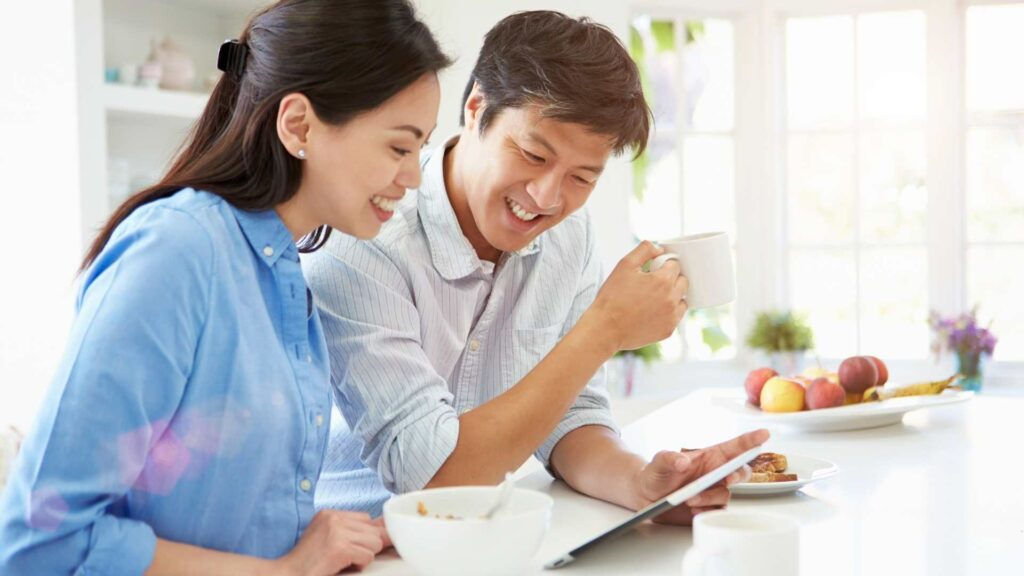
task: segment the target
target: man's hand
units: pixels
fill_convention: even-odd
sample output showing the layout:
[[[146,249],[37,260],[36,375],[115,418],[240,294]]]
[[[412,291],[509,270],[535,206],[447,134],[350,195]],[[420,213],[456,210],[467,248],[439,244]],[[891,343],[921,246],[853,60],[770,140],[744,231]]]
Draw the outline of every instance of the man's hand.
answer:
[[[640,509],[674,491],[754,447],[764,444],[769,438],[768,431],[762,429],[746,433],[728,441],[699,450],[664,451],[659,453],[637,473],[633,482],[637,501],[636,509]],[[725,507],[731,497],[727,486],[748,480],[750,475],[750,468],[746,465],[732,473],[723,480],[677,507],[656,518],[655,522],[689,525],[696,514]]]

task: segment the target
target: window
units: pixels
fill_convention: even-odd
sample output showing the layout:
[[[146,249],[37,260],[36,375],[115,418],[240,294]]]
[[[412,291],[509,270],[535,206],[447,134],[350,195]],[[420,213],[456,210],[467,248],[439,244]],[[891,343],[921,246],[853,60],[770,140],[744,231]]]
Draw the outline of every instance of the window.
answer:
[[[785,223],[783,227],[787,249],[787,291],[790,307],[807,314],[815,333],[818,354],[840,359],[858,351],[879,353],[889,358],[924,358],[928,351],[927,315],[928,311],[925,161],[926,62],[925,15],[921,11],[792,18],[785,21],[786,162],[785,167]]]
[[[746,361],[741,343],[754,312],[783,307],[806,313],[814,329],[818,356],[829,361],[857,354],[875,354],[898,363],[907,379],[936,373],[929,356],[928,310],[954,315],[977,305],[981,321],[991,320],[998,342],[990,375],[1017,380],[1024,367],[1024,74],[1019,73],[1024,46],[1024,0],[943,2],[851,0],[776,0],[771,3],[731,1],[721,4],[725,17],[691,17],[699,8],[719,9],[717,3],[681,0],[675,9],[657,1],[631,21],[631,48],[656,115],[656,130],[647,154],[636,164],[630,222],[637,237],[662,238],[713,230],[739,231],[737,279],[740,300],[710,314],[691,313],[669,357]]]
[[[630,221],[633,232],[639,238],[664,239],[710,231],[726,231],[735,242],[734,141],[733,23],[723,19],[654,18],[646,15],[633,20],[631,30],[631,52],[640,67],[646,95],[655,115],[655,128],[647,152],[634,163],[634,196],[631,200]],[[688,312],[682,332],[665,343],[663,352],[670,358],[686,355],[690,359],[730,358],[735,356],[736,324],[733,304],[715,308]]]
[[[1021,72],[1020,55],[1024,53],[1024,5],[969,6],[966,11],[965,41],[967,130],[965,149],[965,232],[966,305],[979,305],[979,317],[994,319],[993,330],[999,339],[993,360],[1024,361],[1024,76]]]

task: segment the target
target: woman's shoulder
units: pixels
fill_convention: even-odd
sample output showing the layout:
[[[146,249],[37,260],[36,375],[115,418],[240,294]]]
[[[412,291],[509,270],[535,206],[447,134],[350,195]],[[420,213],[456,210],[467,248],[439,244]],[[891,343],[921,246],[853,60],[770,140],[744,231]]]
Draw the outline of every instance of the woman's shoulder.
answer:
[[[215,195],[190,189],[183,189],[171,195],[146,204],[136,209],[119,224],[104,248],[93,264],[90,276],[94,276],[115,263],[134,262],[133,266],[148,268],[160,267],[169,270],[179,269],[183,267],[209,271],[216,253],[214,245],[223,211],[216,208],[224,201]]]
[[[208,244],[218,231],[224,227],[226,220],[230,215],[226,200],[214,194],[190,188],[184,188],[172,194],[139,207],[118,226],[111,240],[127,235],[139,236],[143,232],[157,235],[166,240],[184,244],[191,248],[202,248],[196,244]]]

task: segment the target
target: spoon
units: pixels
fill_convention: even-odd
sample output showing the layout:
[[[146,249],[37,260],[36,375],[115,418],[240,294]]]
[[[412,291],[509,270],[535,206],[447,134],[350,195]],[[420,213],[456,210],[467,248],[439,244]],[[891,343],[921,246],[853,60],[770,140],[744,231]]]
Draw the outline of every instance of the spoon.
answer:
[[[492,506],[490,510],[483,515],[482,518],[487,519],[493,518],[498,511],[507,505],[511,498],[514,486],[513,476],[511,472],[507,472],[505,478],[500,487],[500,491],[497,502]]]

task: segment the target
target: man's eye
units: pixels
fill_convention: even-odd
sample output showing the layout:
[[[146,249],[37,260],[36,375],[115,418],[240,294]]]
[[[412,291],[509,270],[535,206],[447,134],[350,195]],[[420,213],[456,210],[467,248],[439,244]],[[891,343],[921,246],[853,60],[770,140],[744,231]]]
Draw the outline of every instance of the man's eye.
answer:
[[[403,157],[411,153],[411,151],[404,149],[396,147],[392,147],[392,150],[398,154]]]
[[[544,158],[541,157],[524,150],[523,153],[530,162],[540,163],[544,162]]]

